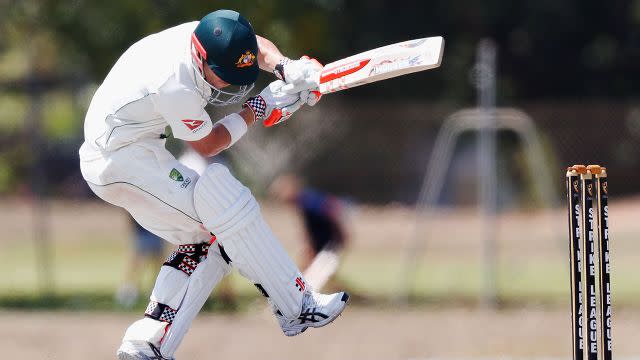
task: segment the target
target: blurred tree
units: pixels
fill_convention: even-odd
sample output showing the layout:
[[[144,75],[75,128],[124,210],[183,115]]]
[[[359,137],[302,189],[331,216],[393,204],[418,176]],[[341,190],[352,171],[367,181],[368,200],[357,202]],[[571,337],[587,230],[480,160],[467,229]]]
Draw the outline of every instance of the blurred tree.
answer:
[[[87,71],[96,82],[103,77],[120,54],[131,44],[143,36],[186,21],[196,20],[215,8],[233,8],[246,15],[259,33],[272,39],[292,58],[307,53],[327,62],[364,50],[405,39],[438,34],[443,34],[448,41],[442,71],[419,74],[409,79],[400,78],[390,81],[405,92],[387,92],[384,86],[366,87],[349,92],[349,96],[409,97],[468,102],[472,97],[466,72],[473,59],[473,46],[483,37],[493,37],[499,45],[502,96],[504,101],[551,98],[608,97],[637,97],[639,90],[628,79],[640,76],[640,67],[636,66],[640,56],[640,0],[620,0],[612,3],[593,0],[530,0],[526,1],[488,0],[482,2],[463,0],[454,2],[439,0],[428,2],[367,0],[237,1],[219,1],[212,5],[199,1],[157,0],[113,0],[106,2],[47,0],[26,0],[19,2],[3,1],[2,30],[10,39],[0,39],[0,48],[8,49],[26,44],[37,48],[38,59],[44,69],[68,72]]]
[[[474,103],[475,92],[469,83],[469,69],[473,63],[476,43],[482,38],[491,37],[497,42],[499,53],[499,105],[522,104],[547,100],[582,103],[590,99],[611,99],[623,102],[638,99],[640,91],[633,80],[640,76],[640,0],[619,0],[612,2],[593,0],[485,0],[480,2],[471,0],[418,2],[402,0],[260,0],[246,1],[220,0],[213,3],[189,0],[112,0],[105,2],[82,0],[0,0],[0,141],[0,180],[25,178],[30,149],[24,145],[29,139],[29,93],[40,92],[47,107],[43,128],[50,142],[80,143],[82,114],[91,94],[85,100],[77,84],[99,83],[123,51],[138,39],[171,26],[201,18],[204,14],[219,8],[231,8],[240,11],[251,21],[258,33],[274,41],[286,55],[294,58],[306,53],[325,63],[362,51],[406,39],[442,34],[447,39],[443,65],[439,70],[419,73],[342,93],[338,98],[346,104],[370,104],[371,99],[384,100],[390,105],[433,102],[450,109]],[[372,117],[366,120],[383,122],[387,119]],[[272,77],[262,76],[259,87]],[[349,123],[357,123],[358,119],[351,117]]]

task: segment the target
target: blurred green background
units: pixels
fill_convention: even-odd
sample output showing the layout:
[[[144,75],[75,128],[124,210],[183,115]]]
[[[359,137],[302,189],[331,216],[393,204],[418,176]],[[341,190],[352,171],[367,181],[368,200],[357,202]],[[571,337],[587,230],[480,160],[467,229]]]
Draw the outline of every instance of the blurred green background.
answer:
[[[640,0],[623,0],[610,3],[595,1],[450,1],[412,2],[323,0],[311,1],[219,1],[212,3],[197,1],[139,1],[117,0],[106,2],[74,1],[3,1],[0,5],[0,176],[0,193],[24,192],[23,182],[42,170],[48,177],[44,191],[49,194],[56,193],[75,169],[75,149],[82,140],[82,117],[94,90],[122,52],[141,37],[179,23],[196,20],[215,8],[235,8],[250,19],[257,32],[273,40],[285,54],[293,58],[308,53],[325,63],[382,45],[413,38],[443,34],[446,39],[445,59],[441,68],[351,90],[328,99],[321,111],[325,120],[342,126],[341,136],[332,136],[331,152],[321,148],[302,166],[317,186],[337,192],[344,192],[366,202],[384,203],[390,201],[415,202],[424,167],[429,155],[434,135],[445,117],[457,109],[475,105],[476,91],[470,83],[470,71],[475,61],[476,46],[480,39],[492,38],[498,49],[497,105],[521,107],[533,117],[550,146],[550,163],[563,164],[588,161],[606,163],[615,170],[629,174],[613,191],[629,194],[640,179],[638,149],[640,138],[640,111],[636,105],[639,91],[633,80],[639,77],[640,37]],[[365,137],[385,142],[387,152],[372,143],[359,143],[352,138]],[[42,157],[30,145],[33,139],[45,139]],[[347,173],[354,181],[352,185],[334,180],[337,172]],[[57,169],[51,169],[46,153],[56,157]],[[342,166],[329,160],[333,155],[345,159]],[[382,169],[394,171],[394,178],[385,178]],[[353,172],[352,162],[368,166]],[[264,74],[258,88],[273,78]],[[587,144],[593,140],[601,143],[597,150]],[[310,110],[299,119],[314,118]],[[372,166],[374,159],[382,166]]]

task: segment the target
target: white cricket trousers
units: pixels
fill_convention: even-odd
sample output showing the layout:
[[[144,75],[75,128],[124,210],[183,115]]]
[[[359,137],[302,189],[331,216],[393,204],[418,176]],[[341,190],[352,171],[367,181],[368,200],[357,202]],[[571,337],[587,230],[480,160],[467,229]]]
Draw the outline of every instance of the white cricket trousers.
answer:
[[[81,169],[83,176],[95,194],[107,202],[126,209],[138,223],[151,232],[175,245],[199,243],[209,241],[211,235],[203,226],[194,208],[193,199],[193,191],[199,176],[195,171],[182,164],[164,148],[165,141],[161,139],[143,139],[112,152],[104,153],[97,153],[93,156],[81,155]]]

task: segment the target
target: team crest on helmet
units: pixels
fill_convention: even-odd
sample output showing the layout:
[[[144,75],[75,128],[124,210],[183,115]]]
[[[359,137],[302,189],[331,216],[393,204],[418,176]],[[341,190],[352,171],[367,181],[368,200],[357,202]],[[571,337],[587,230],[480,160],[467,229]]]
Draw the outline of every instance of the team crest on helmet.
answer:
[[[242,54],[236,63],[236,67],[241,68],[248,67],[253,65],[255,61],[255,56],[251,51],[247,50],[244,54]]]

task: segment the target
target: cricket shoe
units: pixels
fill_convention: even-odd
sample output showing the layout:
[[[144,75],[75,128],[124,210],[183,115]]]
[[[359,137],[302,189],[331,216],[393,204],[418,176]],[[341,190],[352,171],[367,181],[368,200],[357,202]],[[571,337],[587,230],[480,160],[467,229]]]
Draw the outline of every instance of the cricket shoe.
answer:
[[[342,312],[345,308],[349,300],[349,295],[345,292],[341,292],[327,295],[311,291],[304,293],[303,300],[302,311],[297,319],[291,320],[287,319],[278,311],[274,314],[278,320],[282,330],[286,336],[294,336],[300,334],[310,327],[317,328],[325,326],[335,320]]]
[[[169,358],[163,357],[158,348],[152,344],[148,342],[144,341],[123,341],[122,345],[121,345],[116,354],[119,360],[176,360],[173,357]]]

